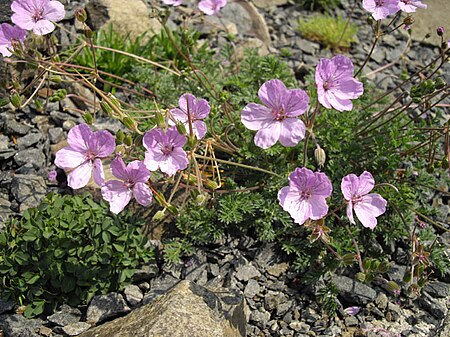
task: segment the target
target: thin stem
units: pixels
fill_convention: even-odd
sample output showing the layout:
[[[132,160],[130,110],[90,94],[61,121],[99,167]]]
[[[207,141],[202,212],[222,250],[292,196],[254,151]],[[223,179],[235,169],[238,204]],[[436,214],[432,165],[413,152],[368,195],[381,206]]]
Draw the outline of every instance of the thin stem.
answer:
[[[376,24],[375,38],[371,48],[367,56],[362,65],[356,73],[354,77],[356,78],[361,72],[368,62],[373,52],[378,41],[381,36],[380,29],[380,21],[377,21]]]

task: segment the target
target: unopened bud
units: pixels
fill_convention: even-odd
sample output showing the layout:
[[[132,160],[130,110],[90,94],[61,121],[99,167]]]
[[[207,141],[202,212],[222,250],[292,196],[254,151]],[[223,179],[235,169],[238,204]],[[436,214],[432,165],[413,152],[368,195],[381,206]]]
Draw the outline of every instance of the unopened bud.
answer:
[[[12,94],[11,94],[9,98],[11,103],[14,107],[19,108],[21,106],[22,100],[19,94],[17,92]]]
[[[446,156],[441,162],[441,167],[444,169],[450,168],[448,159]]]
[[[36,109],[37,111],[42,112],[44,110],[44,106],[41,100],[40,99],[36,99],[35,101]]]
[[[414,22],[414,18],[412,16],[408,15],[403,21],[403,24],[408,25],[412,25]]]
[[[205,183],[205,186],[210,189],[213,190],[215,190],[219,188],[220,186],[215,182],[211,180],[207,179]]]
[[[160,210],[156,212],[152,218],[153,221],[159,221],[163,219],[164,219],[165,215],[165,210]]]
[[[123,140],[123,143],[128,146],[131,146],[133,144],[133,140],[131,136],[132,135],[126,135]]]
[[[120,102],[113,94],[109,93],[108,92],[107,96],[110,102],[115,106],[119,108],[121,108],[121,104]]]
[[[319,167],[323,167],[325,163],[326,159],[326,154],[324,150],[318,145],[317,146],[314,152],[315,159]]]
[[[158,127],[162,129],[164,129],[166,125],[165,123],[165,119],[163,115],[160,111],[156,111],[155,116],[155,121]]]
[[[176,123],[176,128],[179,133],[183,135],[186,135],[186,128],[184,124],[182,122],[178,121]]]
[[[131,117],[127,116],[125,116],[121,121],[123,125],[127,127],[129,129],[133,131],[137,131],[137,124]]]
[[[86,122],[88,124],[92,124],[93,120],[93,117],[91,113],[87,112],[83,115],[83,118]]]
[[[110,105],[105,101],[102,100],[100,103],[100,105],[102,109],[102,111],[106,113],[108,116],[112,117],[114,112]]]
[[[61,76],[57,75],[51,75],[49,78],[50,81],[54,83],[58,83],[57,84],[61,83],[62,79]]]
[[[439,36],[443,36],[445,30],[444,27],[438,27],[436,30],[437,35]]]
[[[400,287],[397,283],[393,281],[389,281],[388,283],[387,281],[386,288],[391,292],[396,293],[396,291],[400,291],[401,288]]]
[[[116,140],[119,144],[123,142],[125,135],[123,131],[122,130],[118,130],[116,133]]]
[[[346,255],[342,256],[342,262],[347,265],[352,265],[354,263],[355,259],[355,255],[350,253],[348,254],[344,254]]]
[[[198,206],[202,206],[207,199],[207,198],[208,197],[203,194],[199,194],[196,198],[196,200],[195,201]]]
[[[93,36],[93,31],[88,27],[86,27],[83,31],[83,32],[86,37],[86,38],[91,39]]]
[[[75,17],[78,21],[83,22],[85,22],[87,19],[87,14],[84,8],[78,8],[75,12]]]
[[[368,16],[366,22],[367,20],[367,24],[370,26],[372,26],[372,25],[374,21],[372,17],[370,16]]]
[[[440,89],[444,88],[446,85],[446,83],[442,77],[438,77],[435,81],[435,88],[439,90]]]
[[[0,98],[0,107],[2,107],[8,104],[9,102],[9,100],[5,98]]]
[[[366,279],[366,274],[361,272],[358,272],[355,277],[357,281],[358,281],[362,283],[364,283]]]

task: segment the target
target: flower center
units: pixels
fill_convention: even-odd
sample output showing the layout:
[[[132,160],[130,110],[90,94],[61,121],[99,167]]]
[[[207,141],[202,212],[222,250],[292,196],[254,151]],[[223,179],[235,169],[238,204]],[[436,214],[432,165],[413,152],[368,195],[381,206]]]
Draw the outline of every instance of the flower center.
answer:
[[[333,84],[331,80],[326,80],[328,81],[325,81],[323,85],[323,89],[327,91],[328,90],[332,88],[333,86]]]
[[[281,110],[272,110],[272,114],[273,114],[275,120],[280,121],[286,118],[285,112],[284,109],[279,109]]]
[[[124,182],[124,186],[130,189],[132,189],[134,187],[135,183],[133,181],[129,180],[128,180]]]
[[[93,151],[89,151],[85,153],[85,159],[88,161],[92,161],[96,159],[97,155]]]
[[[385,0],[375,0],[375,3],[377,7],[381,7],[385,5],[384,4]]]
[[[352,197],[352,200],[353,204],[357,204],[362,202],[363,201],[363,197],[359,195],[356,195]]]
[[[32,17],[33,21],[36,22],[37,22],[43,19],[44,17],[44,9],[35,9],[34,13]]]
[[[161,146],[161,151],[164,155],[168,155],[173,152],[174,146],[170,144],[169,144],[165,144]]]
[[[310,191],[301,191],[300,194],[300,201],[304,201],[309,199],[311,196],[312,195]]]

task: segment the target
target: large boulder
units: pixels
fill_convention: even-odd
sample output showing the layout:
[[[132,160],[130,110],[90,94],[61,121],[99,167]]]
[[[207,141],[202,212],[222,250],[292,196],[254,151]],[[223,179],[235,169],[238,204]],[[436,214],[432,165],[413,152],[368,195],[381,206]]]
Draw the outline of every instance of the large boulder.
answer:
[[[127,337],[137,336],[144,337],[182,337],[186,336],[193,337],[241,337],[246,335],[246,322],[244,312],[244,301],[242,296],[222,291],[215,293],[190,281],[180,281],[176,286],[153,302],[134,310],[130,314],[94,328],[80,335],[80,337],[110,337],[114,336]]]

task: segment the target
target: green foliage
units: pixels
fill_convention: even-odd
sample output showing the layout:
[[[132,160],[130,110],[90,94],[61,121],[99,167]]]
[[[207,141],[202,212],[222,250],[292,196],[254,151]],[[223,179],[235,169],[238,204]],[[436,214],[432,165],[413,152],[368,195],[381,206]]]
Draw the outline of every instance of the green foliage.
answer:
[[[39,206],[25,211],[21,219],[12,219],[4,232],[0,233],[0,296],[27,305],[25,316],[34,316],[46,311],[52,311],[58,303],[67,303],[74,306],[88,301],[96,294],[117,290],[130,280],[136,267],[141,263],[149,261],[153,256],[153,252],[145,247],[147,240],[142,234],[134,218],[127,215],[115,216],[109,212],[107,205],[103,202],[98,204],[87,194],[76,196],[49,194]]]
[[[300,19],[298,29],[304,38],[321,43],[328,49],[336,50],[339,49],[347,49],[350,47],[351,43],[356,41],[357,27],[355,24],[346,22],[348,21],[340,17],[335,18],[328,15],[324,15],[320,14],[304,20]]]
[[[331,10],[337,7],[341,4],[340,0],[296,0],[296,2],[300,4],[304,9],[309,10]]]

